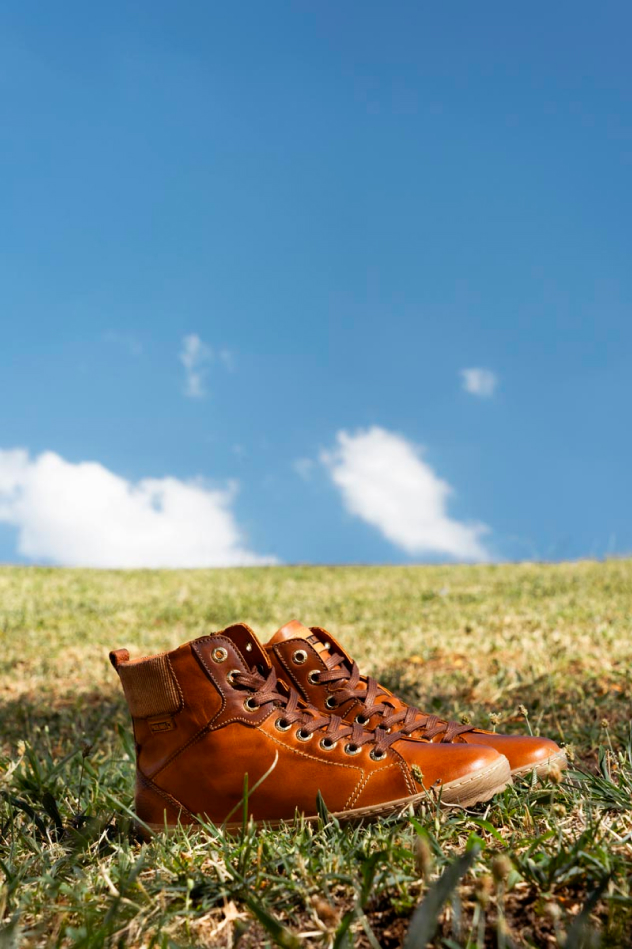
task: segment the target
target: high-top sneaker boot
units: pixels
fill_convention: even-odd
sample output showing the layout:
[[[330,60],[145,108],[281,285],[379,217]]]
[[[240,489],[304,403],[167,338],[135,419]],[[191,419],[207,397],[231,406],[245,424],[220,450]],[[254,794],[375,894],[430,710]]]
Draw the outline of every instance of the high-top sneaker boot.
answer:
[[[493,750],[462,747],[461,755],[450,755],[447,747],[430,745],[400,738],[397,732],[371,731],[304,705],[296,691],[280,683],[262,647],[248,626],[239,624],[213,635],[205,636],[162,655],[131,660],[126,649],[113,651],[109,656],[120,677],[133,720],[137,754],[136,813],[153,832],[201,818],[230,828],[241,825],[246,780],[249,816],[274,825],[299,813],[316,820],[318,791],[330,812],[341,820],[375,818],[419,803],[440,788],[444,802],[465,804],[487,798],[510,780],[507,762]]]
[[[294,619],[281,628],[265,647],[280,677],[299,691],[303,699],[319,709],[336,713],[346,721],[360,723],[372,729],[380,727],[398,731],[407,736],[445,746],[481,745],[496,750],[508,759],[512,775],[519,776],[535,772],[542,777],[554,765],[563,770],[567,764],[565,754],[555,742],[546,738],[497,734],[472,726],[446,721],[407,705],[374,679],[361,674],[356,663],[328,632],[318,627],[307,628]]]

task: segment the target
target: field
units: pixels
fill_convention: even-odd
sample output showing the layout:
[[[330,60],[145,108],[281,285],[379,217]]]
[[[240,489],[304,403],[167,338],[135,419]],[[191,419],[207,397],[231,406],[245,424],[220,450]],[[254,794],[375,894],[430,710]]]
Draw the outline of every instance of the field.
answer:
[[[631,749],[632,561],[611,562],[513,566],[366,568],[277,567],[236,570],[161,572],[106,572],[20,568],[0,568],[0,949],[12,946],[238,946],[388,947],[433,945],[451,947],[594,946],[632,946],[632,753]],[[241,619],[266,637],[291,617],[328,628],[352,650],[363,667],[424,708],[452,717],[466,716],[488,728],[499,716],[498,730],[541,732],[566,743],[573,770],[536,786],[523,781],[487,805],[466,812],[437,810],[430,802],[416,816],[347,830],[324,818],[316,830],[297,823],[272,833],[245,826],[240,836],[185,834],[144,844],[135,838],[131,822],[133,749],[125,704],[107,650],[126,645],[133,656],[162,650]]]

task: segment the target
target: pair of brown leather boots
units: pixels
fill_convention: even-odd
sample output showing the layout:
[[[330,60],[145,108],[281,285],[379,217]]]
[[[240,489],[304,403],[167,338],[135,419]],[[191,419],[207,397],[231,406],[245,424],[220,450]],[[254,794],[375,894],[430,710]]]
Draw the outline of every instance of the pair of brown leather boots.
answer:
[[[245,800],[251,818],[274,825],[300,814],[309,819],[317,819],[319,791],[330,813],[342,820],[380,817],[438,797],[441,803],[466,806],[488,799],[511,783],[513,775],[544,774],[551,766],[566,767],[565,753],[552,741],[541,737],[501,735],[454,722],[447,722],[405,704],[375,680],[361,674],[355,662],[325,629],[305,627],[295,620],[282,627],[264,646],[247,625],[239,624],[195,640],[165,654],[132,660],[125,648],[110,652],[110,660],[120,677],[134,725],[137,759],[136,782],[136,814],[145,827],[157,832],[200,819],[230,828],[241,825]]]

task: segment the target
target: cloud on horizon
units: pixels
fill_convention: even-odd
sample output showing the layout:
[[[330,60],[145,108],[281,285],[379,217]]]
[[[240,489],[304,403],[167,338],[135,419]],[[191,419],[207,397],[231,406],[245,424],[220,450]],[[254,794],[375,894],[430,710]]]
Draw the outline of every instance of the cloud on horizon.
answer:
[[[342,496],[343,503],[348,512],[376,528],[393,544],[411,555],[441,555],[468,561],[484,561],[490,559],[490,553],[480,539],[490,529],[482,523],[467,524],[450,518],[447,513],[447,501],[452,492],[451,486],[438,477],[430,465],[421,458],[421,448],[400,435],[375,426],[369,429],[353,432],[339,431],[336,436],[337,444],[333,450],[321,452],[320,459]]]
[[[460,374],[462,381],[462,388],[467,392],[481,398],[491,398],[496,390],[499,381],[497,375],[490,369],[480,368],[469,368],[461,370]]]
[[[232,506],[237,490],[235,481],[215,489],[201,480],[184,481],[171,477],[142,479],[134,484],[96,462],[71,463],[50,450],[31,459],[26,449],[0,450],[0,521],[18,528],[18,553],[31,560],[59,565],[110,568],[183,568],[269,564],[277,561],[274,557],[260,556],[248,549],[236,522]]]

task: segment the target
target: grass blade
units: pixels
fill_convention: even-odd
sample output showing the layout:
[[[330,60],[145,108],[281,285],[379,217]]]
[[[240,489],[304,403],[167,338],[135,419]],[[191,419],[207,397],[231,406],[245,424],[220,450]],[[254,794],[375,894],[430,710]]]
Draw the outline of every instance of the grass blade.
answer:
[[[284,926],[263,907],[264,906],[249,895],[245,895],[242,899],[273,940],[275,944],[283,949],[301,949],[301,940],[288,929]]]
[[[479,853],[479,848],[475,847],[458,857],[446,868],[441,876],[430,888],[424,899],[414,912],[402,949],[424,949],[433,937],[437,927],[438,917],[443,906],[462,878],[472,865]]]
[[[564,949],[588,949],[593,943],[593,930],[590,924],[590,915],[607,887],[610,880],[609,874],[590,895],[586,901],[581,911],[573,922],[568,931]]]

